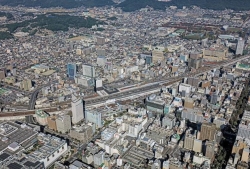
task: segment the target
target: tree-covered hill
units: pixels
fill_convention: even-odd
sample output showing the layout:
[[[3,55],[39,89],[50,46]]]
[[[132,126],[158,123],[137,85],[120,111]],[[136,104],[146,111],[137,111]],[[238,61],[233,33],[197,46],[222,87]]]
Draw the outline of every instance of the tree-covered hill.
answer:
[[[205,9],[224,10],[224,9],[243,10],[250,10],[250,0],[237,0],[239,1],[233,0],[172,0],[168,2],[162,2],[155,0],[127,0],[118,5],[120,7],[125,11],[134,11],[147,6],[153,7],[155,9],[161,10],[165,10],[166,7],[173,6],[178,6],[176,7],[181,8],[184,6],[189,7],[194,5]]]
[[[90,7],[97,7],[109,5],[114,5],[114,2],[111,0],[0,0],[0,5],[16,6],[21,5],[29,7],[32,7],[39,6],[43,8],[54,7],[72,8],[76,8],[81,6]]]

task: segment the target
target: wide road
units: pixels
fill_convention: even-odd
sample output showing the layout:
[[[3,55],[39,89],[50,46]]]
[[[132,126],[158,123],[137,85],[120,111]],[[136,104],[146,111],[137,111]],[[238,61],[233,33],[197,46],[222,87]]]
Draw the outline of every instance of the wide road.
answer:
[[[226,60],[220,63],[221,64],[216,64],[209,67],[199,69],[194,73],[187,73],[180,75],[182,76],[174,77],[166,77],[168,78],[157,82],[148,83],[148,84],[141,86],[134,87],[127,90],[118,92],[107,96],[100,96],[92,98],[84,99],[86,108],[97,107],[107,104],[109,103],[105,101],[112,100],[127,100],[135,98],[140,97],[144,94],[147,95],[152,91],[159,89],[164,85],[164,86],[168,86],[180,81],[185,77],[192,77],[201,75],[216,68],[218,68],[228,66],[242,60],[249,59],[250,57],[250,56],[242,56],[235,59]]]
[[[48,84],[41,86],[34,91],[33,92],[30,97],[29,105],[28,110],[34,110],[35,108],[36,99],[38,94],[42,88],[49,86],[54,83],[55,83],[59,82],[57,80],[55,81],[49,82]]]

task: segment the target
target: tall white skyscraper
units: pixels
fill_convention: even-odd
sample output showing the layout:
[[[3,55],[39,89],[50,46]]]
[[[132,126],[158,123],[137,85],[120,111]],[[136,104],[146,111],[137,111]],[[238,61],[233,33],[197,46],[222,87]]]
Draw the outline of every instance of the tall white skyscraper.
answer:
[[[71,104],[72,108],[72,123],[75,124],[79,122],[84,118],[83,103],[82,99],[78,97],[74,94],[72,94],[72,100]]]
[[[242,55],[243,53],[245,42],[245,40],[241,38],[239,38],[238,41],[236,49],[236,53],[234,54],[238,55]]]

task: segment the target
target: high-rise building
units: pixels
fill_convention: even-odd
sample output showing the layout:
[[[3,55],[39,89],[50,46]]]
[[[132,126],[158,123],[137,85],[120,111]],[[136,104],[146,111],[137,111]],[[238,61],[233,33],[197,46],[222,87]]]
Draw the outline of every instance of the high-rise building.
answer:
[[[103,126],[102,121],[102,113],[97,111],[92,111],[86,110],[85,112],[85,116],[86,122],[91,122],[95,124],[96,126],[96,128],[101,128]]]
[[[91,139],[93,135],[94,131],[93,133],[93,127],[89,125],[83,125],[81,126],[77,126],[71,129],[70,130],[70,134],[69,132],[70,137],[75,139],[83,143],[83,144],[87,144]]]
[[[162,120],[162,127],[169,127],[167,128],[172,129],[174,126],[176,122],[176,120],[175,116],[169,115],[165,116]]]
[[[169,161],[164,161],[163,164],[163,169],[169,169]]]
[[[95,79],[95,91],[98,91],[103,90],[102,79]]]
[[[63,133],[64,133],[68,132],[71,128],[71,118],[70,116],[65,114],[66,115],[59,115],[59,116],[56,120],[57,131]]]
[[[104,158],[105,152],[104,151],[100,151],[100,152],[94,155],[94,165],[96,166],[100,166],[103,162],[104,164]]]
[[[217,103],[218,95],[217,96],[216,92],[214,92],[211,94],[210,103],[212,104],[216,104]]]
[[[236,49],[236,53],[234,54],[238,55],[242,55],[243,53],[245,42],[245,40],[241,38],[239,38],[238,41]]]
[[[104,45],[105,43],[105,38],[103,37],[96,37],[97,46],[98,45]]]
[[[36,120],[39,124],[44,126],[48,124],[48,120],[49,114],[48,114],[45,112],[41,110],[36,110],[35,113]]]
[[[193,109],[194,107],[194,100],[191,98],[185,98],[184,103],[184,108],[188,108]]]
[[[190,58],[188,64],[189,67],[192,68],[197,69],[201,67],[202,66],[202,62],[203,62],[202,58],[194,59]]]
[[[213,123],[203,123],[201,126],[201,134],[200,136],[201,140],[209,140],[213,141],[215,137],[216,129],[216,125]]]
[[[6,76],[6,70],[7,69],[3,68],[1,69],[0,70],[0,79],[4,79]]]
[[[32,81],[30,79],[26,79],[22,81],[20,85],[20,88],[23,90],[29,91],[31,89],[32,85]]]
[[[195,137],[196,136],[189,133],[186,133],[184,143],[184,148],[189,150],[193,150],[194,143]]]
[[[68,63],[67,66],[67,74],[70,79],[74,79],[76,75],[76,64],[74,63]]]
[[[199,153],[202,151],[202,140],[196,139],[195,138],[194,142],[193,146],[194,144],[193,148],[193,151]]]
[[[214,160],[215,154],[215,142],[213,141],[207,141],[206,143],[206,147],[205,156],[209,158],[210,158],[211,162]]]
[[[95,68],[92,66],[91,65],[83,64],[82,67],[83,72],[83,76],[85,76],[93,78],[95,77]]]
[[[186,119],[190,120],[190,121],[195,123],[199,122],[202,123],[204,121],[204,117],[201,111],[196,112],[187,110],[183,110],[181,114],[182,119]]]
[[[72,123],[75,124],[79,122],[84,118],[84,114],[83,103],[82,99],[77,96],[75,95],[77,94],[72,94],[72,100],[71,104],[72,108]]]
[[[245,147],[247,148],[244,148],[242,154],[241,161],[248,163],[249,159],[248,161],[249,157],[249,152],[250,154],[249,149],[249,147]]]
[[[187,80],[187,84],[192,85],[193,83],[193,79],[195,78],[191,77],[188,77]]]

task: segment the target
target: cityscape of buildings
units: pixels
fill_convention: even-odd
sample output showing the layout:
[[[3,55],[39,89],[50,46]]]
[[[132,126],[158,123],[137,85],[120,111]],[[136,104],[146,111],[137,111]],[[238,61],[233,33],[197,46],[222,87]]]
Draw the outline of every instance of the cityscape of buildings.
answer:
[[[10,12],[15,20],[9,20],[5,17],[0,17],[0,25],[26,21],[43,14],[66,13],[73,16],[91,17],[104,22],[103,24],[95,25],[90,28],[78,28],[70,27],[68,31],[50,31],[42,28],[33,35],[29,35],[22,29],[17,28],[12,39],[0,40],[0,106],[0,169],[110,169],[250,169],[250,59],[249,51],[250,47],[250,22],[249,11],[217,10],[201,9],[197,7],[178,9],[172,6],[164,11],[157,11],[149,7],[133,12],[126,12],[114,7],[104,7],[67,9],[57,8],[38,8],[0,6],[1,11]]]

